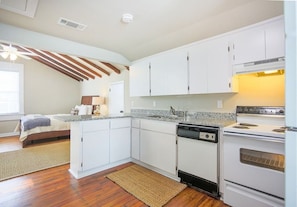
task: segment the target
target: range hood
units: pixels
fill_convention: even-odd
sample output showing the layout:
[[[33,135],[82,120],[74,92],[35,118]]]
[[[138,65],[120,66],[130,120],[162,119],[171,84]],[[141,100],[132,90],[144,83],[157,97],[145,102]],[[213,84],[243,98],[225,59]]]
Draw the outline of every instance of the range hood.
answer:
[[[283,57],[279,58],[277,58],[264,60],[246,63],[234,65],[233,68],[234,75],[235,74],[241,74],[252,73],[268,71],[273,70],[281,70],[285,69],[285,58]]]

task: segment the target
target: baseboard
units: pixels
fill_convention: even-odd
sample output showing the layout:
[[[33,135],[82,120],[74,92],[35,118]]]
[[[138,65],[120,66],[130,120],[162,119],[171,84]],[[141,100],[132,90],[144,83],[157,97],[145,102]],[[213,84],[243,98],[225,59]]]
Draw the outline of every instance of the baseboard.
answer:
[[[21,134],[18,132],[11,132],[7,133],[0,133],[0,138],[3,137],[15,136],[19,136]]]

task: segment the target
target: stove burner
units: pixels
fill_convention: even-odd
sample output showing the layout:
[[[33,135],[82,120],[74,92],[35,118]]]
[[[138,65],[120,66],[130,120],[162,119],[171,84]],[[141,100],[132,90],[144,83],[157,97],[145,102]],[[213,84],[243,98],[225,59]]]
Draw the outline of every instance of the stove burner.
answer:
[[[258,125],[247,123],[240,123],[237,125],[233,126],[234,128],[245,129],[250,129],[250,127],[257,127]]]
[[[240,125],[236,125],[232,127],[234,128],[245,129],[249,129],[249,127],[247,126]]]
[[[286,128],[284,127],[282,127],[278,129],[274,129],[271,131],[282,133],[284,133]]]
[[[239,125],[243,126],[247,126],[254,127],[259,126],[255,124],[245,123],[239,123]]]

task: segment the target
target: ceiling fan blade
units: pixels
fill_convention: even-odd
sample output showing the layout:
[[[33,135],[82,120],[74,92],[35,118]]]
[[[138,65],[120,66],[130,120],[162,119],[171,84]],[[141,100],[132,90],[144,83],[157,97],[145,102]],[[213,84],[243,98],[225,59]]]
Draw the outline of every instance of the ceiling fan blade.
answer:
[[[0,56],[5,59],[9,56],[9,53],[5,51],[4,51],[0,53]]]
[[[3,49],[4,50],[6,50],[10,47],[3,44],[0,44]]]

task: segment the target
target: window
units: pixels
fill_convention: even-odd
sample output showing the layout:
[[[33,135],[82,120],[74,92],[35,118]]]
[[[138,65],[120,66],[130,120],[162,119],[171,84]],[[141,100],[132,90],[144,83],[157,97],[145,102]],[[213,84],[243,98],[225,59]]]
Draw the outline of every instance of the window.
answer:
[[[22,64],[18,64],[6,62],[0,62],[0,115],[12,115],[23,114],[24,112],[23,82],[23,66]]]

